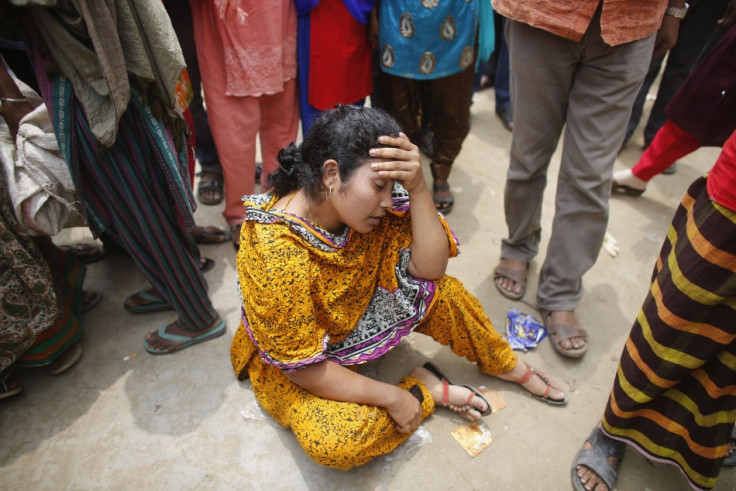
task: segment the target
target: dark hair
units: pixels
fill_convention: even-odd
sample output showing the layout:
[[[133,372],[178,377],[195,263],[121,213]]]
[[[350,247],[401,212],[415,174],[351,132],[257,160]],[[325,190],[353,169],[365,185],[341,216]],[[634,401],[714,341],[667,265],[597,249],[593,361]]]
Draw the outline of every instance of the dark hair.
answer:
[[[333,159],[338,163],[340,178],[343,182],[348,182],[355,170],[360,167],[369,156],[368,151],[373,148],[386,146],[378,143],[378,137],[382,135],[398,136],[401,130],[397,122],[383,110],[349,105],[345,106],[340,105],[321,114],[298,147],[293,143],[279,152],[278,159],[281,167],[271,174],[268,180],[277,195],[283,196],[298,189],[303,189],[309,197],[320,202],[325,194],[322,177],[323,165],[326,160]]]

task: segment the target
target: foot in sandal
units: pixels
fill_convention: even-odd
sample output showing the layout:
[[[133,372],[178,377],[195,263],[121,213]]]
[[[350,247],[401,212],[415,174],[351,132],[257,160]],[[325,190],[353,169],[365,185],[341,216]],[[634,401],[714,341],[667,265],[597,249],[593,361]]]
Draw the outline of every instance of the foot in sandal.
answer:
[[[575,457],[571,469],[571,479],[573,487],[576,491],[586,491],[590,490],[605,491],[612,490],[618,475],[618,464],[623,460],[626,444],[612,439],[604,434],[598,425],[593,430]]]
[[[430,392],[432,396],[436,406],[447,407],[468,421],[476,421],[489,412],[491,408],[487,400],[473,388],[469,386],[459,385],[452,384],[450,381],[434,368],[434,370],[439,376],[426,368],[417,368],[412,371],[411,375],[421,380]]]
[[[522,298],[525,293],[528,273],[529,263],[524,261],[502,258],[499,264],[494,271],[494,283],[499,292],[504,296],[512,300],[518,300]]]
[[[529,364],[522,360],[518,360],[516,366],[511,370],[502,374],[495,375],[497,378],[515,383],[521,386],[529,392],[532,396],[549,404],[563,406],[567,404],[568,398],[566,394],[545,372],[532,368]]]
[[[588,335],[586,331],[580,327],[573,311],[550,311],[540,308],[539,311],[549,335],[550,341],[554,349],[563,356],[571,358],[581,358],[587,350],[587,345],[586,340]]]

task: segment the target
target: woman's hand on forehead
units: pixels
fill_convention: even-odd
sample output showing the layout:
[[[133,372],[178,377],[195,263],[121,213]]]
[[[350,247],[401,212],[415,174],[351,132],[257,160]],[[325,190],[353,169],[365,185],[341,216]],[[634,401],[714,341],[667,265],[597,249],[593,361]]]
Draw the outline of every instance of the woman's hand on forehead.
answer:
[[[371,162],[371,167],[381,178],[400,182],[409,193],[418,189],[422,186],[427,187],[422,171],[420,154],[417,146],[412,143],[403,132],[397,137],[383,135],[378,138],[378,143],[388,146],[380,148],[374,148],[369,151],[371,157],[383,160]]]

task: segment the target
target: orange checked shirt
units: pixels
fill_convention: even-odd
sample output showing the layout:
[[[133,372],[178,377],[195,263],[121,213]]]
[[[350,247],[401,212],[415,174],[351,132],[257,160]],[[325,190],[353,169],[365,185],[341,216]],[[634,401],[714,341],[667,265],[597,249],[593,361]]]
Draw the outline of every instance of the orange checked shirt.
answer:
[[[492,0],[494,10],[506,17],[539,28],[573,41],[580,41],[587,29],[600,3],[600,0],[570,0],[560,1],[538,0]],[[601,30],[603,41],[611,47],[645,38],[653,34],[659,29],[665,10],[668,5],[668,0],[603,0],[601,19]]]

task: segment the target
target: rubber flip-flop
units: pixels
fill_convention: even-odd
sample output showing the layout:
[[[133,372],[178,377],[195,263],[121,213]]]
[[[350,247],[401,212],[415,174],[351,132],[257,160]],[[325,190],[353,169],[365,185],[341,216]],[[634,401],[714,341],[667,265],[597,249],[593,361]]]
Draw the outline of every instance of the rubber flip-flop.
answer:
[[[231,240],[231,236],[229,232],[218,227],[214,226],[196,226],[195,230],[190,232],[192,237],[196,243],[209,245],[214,244],[220,244]]]
[[[192,338],[168,333],[166,331],[167,325],[158,329],[157,334],[160,338],[177,343],[181,343],[180,346],[172,350],[160,350],[150,347],[147,340],[144,340],[143,344],[146,351],[152,354],[157,355],[170,354],[187,348],[196,344],[200,343],[222,336],[226,331],[226,325],[225,320],[221,318],[217,325],[198,336]]]
[[[172,306],[165,300],[150,293],[153,290],[149,289],[137,292],[127,297],[124,302],[124,308],[129,312],[135,314],[143,314],[163,311],[174,310]],[[129,302],[137,298],[147,301],[143,303],[135,305],[129,305]]]
[[[571,469],[571,479],[573,487],[576,491],[587,491],[577,474],[578,466],[585,466],[592,470],[606,485],[610,490],[614,489],[614,485],[618,474],[618,467],[615,469],[611,467],[608,461],[608,457],[612,457],[618,459],[620,464],[624,457],[626,447],[625,443],[609,438],[596,426],[585,441],[591,443],[591,448],[585,449],[585,443],[581,446],[573,461]]]

